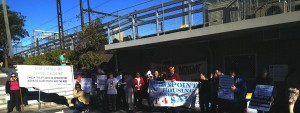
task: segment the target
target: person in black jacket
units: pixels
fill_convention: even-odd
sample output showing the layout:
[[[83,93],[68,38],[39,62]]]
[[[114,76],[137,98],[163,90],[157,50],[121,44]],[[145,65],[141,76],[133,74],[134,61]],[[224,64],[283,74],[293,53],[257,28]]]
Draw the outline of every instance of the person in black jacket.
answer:
[[[205,73],[201,72],[200,74],[199,81],[199,98],[201,113],[208,113],[209,111],[209,106],[210,90],[210,85]]]
[[[10,95],[10,101],[8,101],[8,109],[7,107],[8,113],[12,112],[14,107],[16,107],[17,111],[21,111],[21,105],[20,107],[21,98],[20,91],[19,82],[16,76],[17,75],[13,73],[13,74],[10,75],[10,79],[8,81],[7,79],[5,90],[6,90],[6,94]]]

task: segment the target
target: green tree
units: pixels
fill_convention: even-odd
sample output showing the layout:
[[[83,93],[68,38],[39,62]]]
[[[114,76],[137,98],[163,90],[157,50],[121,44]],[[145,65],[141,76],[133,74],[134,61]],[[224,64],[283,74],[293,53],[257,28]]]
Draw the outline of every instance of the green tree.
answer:
[[[85,53],[81,55],[80,54],[79,61],[81,65],[81,69],[91,69],[100,64],[101,62],[102,64],[102,59],[101,55],[96,53],[97,52],[88,51],[90,52]]]
[[[26,22],[25,18],[27,17],[23,16],[20,12],[13,11],[8,9],[10,8],[7,5],[7,10],[9,22],[10,29],[11,35],[11,37],[13,41],[18,40],[27,36],[29,36],[25,28],[24,30],[25,20]],[[6,36],[5,24],[3,14],[3,10],[2,5],[1,3],[0,10],[0,46],[1,44],[0,48],[5,51],[3,55],[7,55],[7,51]]]
[[[78,32],[78,35],[77,35],[80,40],[82,40],[82,42],[85,42],[86,48],[89,52],[89,50],[96,51],[104,51],[104,45],[107,44],[107,40],[105,36],[104,35],[102,23],[101,24],[100,19],[96,19],[90,23],[90,25],[84,27],[84,29],[80,32]]]

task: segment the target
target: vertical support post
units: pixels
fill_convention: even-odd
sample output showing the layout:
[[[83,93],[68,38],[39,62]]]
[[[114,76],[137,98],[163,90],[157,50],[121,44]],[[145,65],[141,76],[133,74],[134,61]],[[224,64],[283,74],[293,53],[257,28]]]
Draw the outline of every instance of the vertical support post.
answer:
[[[189,0],[188,3],[188,18],[189,26],[189,30],[193,29],[192,28],[192,20],[191,7],[191,0]]]
[[[182,12],[184,15],[182,17],[182,25],[186,25],[186,15],[184,13],[186,12],[186,8],[184,8],[183,7]],[[182,3],[182,5],[185,5],[186,4],[186,0],[183,0]]]
[[[118,25],[119,37],[119,42],[121,39],[121,34],[120,21],[119,10],[117,11],[118,19]]]
[[[110,37],[111,37],[109,25],[108,23],[107,28],[107,34],[108,38],[107,36],[108,44],[110,44]]]
[[[164,34],[165,34],[164,27],[164,19],[165,21],[164,16],[164,0],[160,1],[162,2],[162,19],[161,26],[161,30],[163,33]]]
[[[6,4],[6,0],[2,0],[2,5],[4,18],[6,31],[7,41],[9,53],[10,58],[12,59],[14,56],[12,46],[11,36],[9,22],[8,17]],[[7,48],[6,44],[5,47],[6,48]]]
[[[62,13],[61,0],[57,0],[57,11],[58,25],[59,34],[60,44],[60,48],[63,49],[64,49],[64,40],[63,39],[64,35],[63,30],[63,26]]]
[[[135,27],[135,19],[133,15],[132,16],[132,26],[133,38],[135,41],[136,37],[136,33],[135,30],[136,32]]]
[[[80,13],[81,23],[81,27],[83,31],[84,25],[84,21],[83,8],[82,0],[80,0]]]
[[[40,87],[39,90],[39,95],[38,106],[38,110],[41,111],[41,101],[40,96],[41,98]]]
[[[206,9],[207,5],[206,4],[206,0],[203,0],[202,13],[203,11],[203,27],[206,27]]]
[[[156,11],[156,32],[158,37],[159,35],[159,17],[157,16],[159,16],[158,12],[158,8]]]
[[[114,69],[118,72],[119,67],[118,66],[118,57],[117,50],[115,50],[115,60],[116,64],[114,65],[116,65],[116,69]]]
[[[90,0],[87,0],[88,8],[88,16],[89,26],[91,23],[90,24],[91,21],[91,12],[90,14],[91,10],[90,5]]]
[[[37,51],[37,55],[40,55],[40,50],[39,43],[39,39],[37,37],[36,41],[37,39],[37,46],[36,47]]]

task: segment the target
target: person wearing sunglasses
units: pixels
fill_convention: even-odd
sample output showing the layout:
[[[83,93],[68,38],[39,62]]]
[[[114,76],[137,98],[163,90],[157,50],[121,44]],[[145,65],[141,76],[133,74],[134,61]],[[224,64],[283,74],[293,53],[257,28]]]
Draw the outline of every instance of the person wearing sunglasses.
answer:
[[[88,104],[89,104],[88,100],[85,95],[84,91],[81,89],[81,85],[80,84],[76,84],[75,87],[76,91],[74,93],[74,98],[78,98],[78,102],[80,102],[76,105],[73,113],[81,113],[81,112],[86,110],[88,108]]]
[[[6,90],[6,94],[9,95],[10,95],[10,101],[8,101],[8,105],[7,107],[8,113],[12,112],[14,107],[16,107],[16,110],[20,112],[21,110],[21,105],[20,107],[21,103],[20,105],[21,99],[20,90],[19,83],[18,79],[15,73],[14,73],[10,75],[10,79],[8,81],[7,79],[5,90]]]

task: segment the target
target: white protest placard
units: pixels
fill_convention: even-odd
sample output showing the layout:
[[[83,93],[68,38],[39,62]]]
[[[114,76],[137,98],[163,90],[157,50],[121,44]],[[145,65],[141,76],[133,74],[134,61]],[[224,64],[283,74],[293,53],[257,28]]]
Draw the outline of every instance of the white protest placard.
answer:
[[[182,106],[184,105],[190,101],[195,101],[196,95],[198,95],[198,93],[196,90],[198,87],[198,82],[192,82],[174,81],[176,82],[169,81],[163,82],[165,81],[159,81],[151,80],[149,86],[149,95],[153,102],[154,106],[158,106],[175,107]],[[196,102],[189,102],[191,103],[198,103]]]
[[[269,111],[271,106],[272,100],[272,95],[274,86],[268,85],[257,85],[255,89],[254,94],[251,99],[250,101],[249,108],[251,108],[263,111]]]
[[[99,88],[101,90],[105,90],[106,88],[107,75],[97,75],[97,88]]]
[[[73,75],[73,71],[72,66],[50,66],[30,65],[18,65],[17,67],[20,86],[21,87],[29,87],[48,88],[56,88],[73,87],[73,79],[74,81]]]
[[[86,93],[90,93],[92,89],[92,78],[81,78],[81,84],[80,82],[82,90]]]
[[[229,100],[234,100],[234,93],[231,89],[231,86],[234,85],[234,78],[232,76],[226,75],[221,75],[223,76],[219,76],[219,87],[218,94],[218,98]]]

